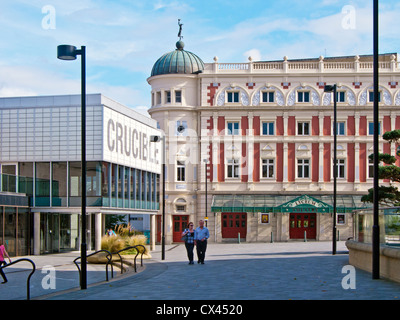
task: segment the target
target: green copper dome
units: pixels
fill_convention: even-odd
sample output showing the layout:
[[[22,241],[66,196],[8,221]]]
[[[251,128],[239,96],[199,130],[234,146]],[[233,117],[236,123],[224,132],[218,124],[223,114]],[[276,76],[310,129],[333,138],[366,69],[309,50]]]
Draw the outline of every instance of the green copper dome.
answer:
[[[177,49],[171,52],[165,54],[157,60],[152,69],[151,76],[161,75],[166,74],[193,74],[202,72],[204,69],[204,63],[198,56],[193,53],[184,50],[184,42],[180,40],[176,44]]]

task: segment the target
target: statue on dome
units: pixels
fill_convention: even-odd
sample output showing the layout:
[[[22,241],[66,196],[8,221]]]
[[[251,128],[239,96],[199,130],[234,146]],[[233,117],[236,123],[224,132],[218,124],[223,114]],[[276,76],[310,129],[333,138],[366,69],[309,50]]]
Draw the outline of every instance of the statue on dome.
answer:
[[[178,23],[179,29],[178,36],[181,41],[183,37],[182,34],[182,28],[183,24],[179,22],[182,20],[180,19],[178,19]]]

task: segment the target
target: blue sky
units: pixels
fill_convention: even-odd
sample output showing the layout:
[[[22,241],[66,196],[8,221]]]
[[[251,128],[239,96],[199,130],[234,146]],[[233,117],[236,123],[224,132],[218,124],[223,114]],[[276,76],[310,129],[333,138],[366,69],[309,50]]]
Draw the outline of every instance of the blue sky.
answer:
[[[256,60],[279,60],[286,56],[293,58],[315,58],[321,56],[359,55],[372,53],[372,1],[359,0],[349,1],[325,0],[282,1],[250,0],[246,1],[230,0],[74,0],[1,0],[0,8],[0,97],[63,94],[80,94],[80,61],[68,62],[56,59],[56,49],[58,44],[71,44],[79,47],[83,45],[87,46],[87,93],[101,93],[144,114],[150,105],[150,87],[146,80],[149,76],[154,63],[162,54],[174,50],[178,31],[177,19],[181,19],[186,50],[194,52],[205,62],[212,62],[217,55],[220,62],[246,62],[250,55]],[[400,3],[396,1],[380,1],[380,53],[400,52]]]

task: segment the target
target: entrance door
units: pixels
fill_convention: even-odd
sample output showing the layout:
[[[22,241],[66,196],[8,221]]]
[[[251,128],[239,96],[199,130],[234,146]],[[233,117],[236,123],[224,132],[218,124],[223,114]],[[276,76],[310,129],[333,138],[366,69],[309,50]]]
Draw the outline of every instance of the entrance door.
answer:
[[[161,242],[162,226],[162,216],[160,215],[156,215],[157,219],[156,224],[157,224],[156,231],[157,229],[156,238],[156,242],[160,243]]]
[[[316,213],[290,213],[290,239],[304,239],[306,231],[306,239],[316,239]]]
[[[41,213],[40,217],[41,219],[41,253],[55,253],[60,251],[59,236],[59,214]]]
[[[247,213],[222,213],[222,237],[225,238],[238,238],[238,234],[240,233],[240,237],[245,239],[247,232]]]
[[[174,215],[173,218],[173,242],[182,242],[181,237],[182,239],[182,232],[187,228],[189,216],[187,215]]]

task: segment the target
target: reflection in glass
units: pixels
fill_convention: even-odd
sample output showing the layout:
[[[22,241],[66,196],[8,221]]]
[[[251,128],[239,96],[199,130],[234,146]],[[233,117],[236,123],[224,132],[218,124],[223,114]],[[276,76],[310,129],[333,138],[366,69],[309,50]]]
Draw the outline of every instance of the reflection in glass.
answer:
[[[52,165],[52,206],[67,206],[67,162],[53,162]]]
[[[50,162],[42,162],[44,163],[37,162],[35,165],[35,177],[36,175],[35,184],[35,206],[50,206]]]

